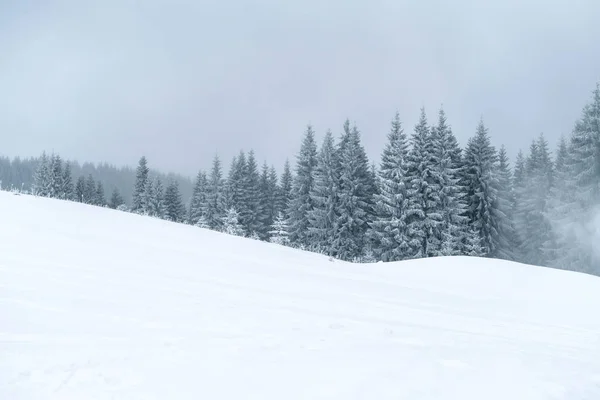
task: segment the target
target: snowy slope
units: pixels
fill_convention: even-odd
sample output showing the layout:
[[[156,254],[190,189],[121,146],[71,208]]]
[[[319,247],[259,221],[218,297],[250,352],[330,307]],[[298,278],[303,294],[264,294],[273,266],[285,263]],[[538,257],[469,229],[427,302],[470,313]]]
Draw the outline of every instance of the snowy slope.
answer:
[[[41,399],[419,399],[501,400],[514,399],[600,399],[600,280],[596,277],[499,261],[465,258],[432,259],[390,264],[353,265],[296,250],[119,212],[66,202],[0,193],[0,400]]]

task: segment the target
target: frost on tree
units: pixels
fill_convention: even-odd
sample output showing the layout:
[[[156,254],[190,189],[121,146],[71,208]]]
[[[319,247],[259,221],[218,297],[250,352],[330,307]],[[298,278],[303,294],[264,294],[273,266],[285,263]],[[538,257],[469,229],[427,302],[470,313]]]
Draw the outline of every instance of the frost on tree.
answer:
[[[274,222],[269,232],[270,238],[269,240],[273,243],[284,245],[289,245],[288,226],[285,218],[282,212],[280,212]]]
[[[227,234],[238,236],[244,236],[245,234],[243,227],[239,221],[239,214],[235,208],[232,207],[227,210],[226,214],[223,218],[222,227],[222,231]]]
[[[139,160],[139,164],[136,171],[136,176],[135,185],[133,193],[131,212],[143,212],[143,199],[148,179],[149,169],[147,165],[147,161],[144,156]]]
[[[308,126],[297,159],[296,174],[293,182],[292,197],[289,203],[288,211],[289,217],[288,221],[290,238],[291,243],[297,247],[302,246],[306,247],[309,245],[308,230],[308,212],[312,209],[313,205],[310,193],[313,188],[314,178],[313,174],[317,161],[317,149],[314,136],[314,132],[311,126]]]
[[[184,222],[186,215],[186,210],[179,191],[179,185],[175,180],[171,180],[165,191],[164,198],[164,218],[171,221],[176,222]]]
[[[220,230],[223,218],[226,211],[225,204],[224,181],[223,183],[221,163],[219,158],[215,156],[206,189],[206,203],[203,215],[210,229]]]
[[[204,171],[199,171],[197,175],[190,203],[188,221],[192,225],[196,225],[200,219],[204,214],[206,208],[207,202],[207,189],[208,183],[206,175]]]
[[[383,151],[378,177],[379,185],[379,192],[374,197],[374,219],[371,223],[368,235],[372,244],[371,249],[377,259],[387,262],[401,260],[408,257],[411,253],[407,231],[408,227],[406,222],[408,201],[408,188],[410,183],[407,176],[407,162],[408,148],[407,139],[402,127],[399,115],[396,112],[388,137],[388,141]]]
[[[338,177],[337,176],[337,163],[333,136],[329,130],[326,134],[317,159],[317,164],[314,170],[314,185],[310,192],[313,207],[308,212],[308,231],[310,239],[310,248],[314,251],[324,254],[333,255],[333,240],[335,233],[337,217],[336,210]]]

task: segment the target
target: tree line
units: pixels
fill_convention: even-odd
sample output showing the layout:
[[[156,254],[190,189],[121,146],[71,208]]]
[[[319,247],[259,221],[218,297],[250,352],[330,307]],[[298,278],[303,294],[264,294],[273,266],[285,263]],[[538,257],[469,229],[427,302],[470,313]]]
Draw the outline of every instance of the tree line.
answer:
[[[379,165],[371,164],[362,145],[359,128],[346,120],[338,137],[328,130],[318,147],[313,128],[309,125],[304,134],[293,172],[290,163],[286,162],[281,176],[265,162],[260,167],[253,151],[241,152],[234,157],[225,177],[220,158],[216,156],[209,171],[200,171],[196,177],[190,200],[184,203],[178,182],[170,178],[165,188],[159,176],[151,177],[146,158],[142,157],[136,170],[130,205],[116,192],[106,201],[101,183],[80,177],[75,184],[69,179],[69,163],[63,166],[58,155],[44,156],[34,175],[33,194],[111,206],[136,213],[317,252],[348,261],[394,261],[426,257],[465,255],[499,258],[546,266],[600,274],[595,223],[600,202],[600,87],[596,86],[569,138],[561,138],[554,155],[542,133],[533,140],[526,154],[520,151],[512,169],[505,148],[492,145],[487,127],[482,119],[464,148],[460,147],[442,108],[431,123],[424,109],[410,135],[406,133],[398,113],[393,118]]]

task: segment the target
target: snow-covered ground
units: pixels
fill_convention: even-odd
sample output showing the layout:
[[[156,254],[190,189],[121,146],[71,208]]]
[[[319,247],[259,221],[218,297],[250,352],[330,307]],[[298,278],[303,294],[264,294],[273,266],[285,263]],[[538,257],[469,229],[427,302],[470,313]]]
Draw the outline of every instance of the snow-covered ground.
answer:
[[[469,400],[600,399],[600,278],[586,275],[498,261],[469,258],[441,258],[389,264],[357,265],[274,245],[110,210],[66,202],[0,192],[0,400],[41,399],[345,399],[452,399]]]

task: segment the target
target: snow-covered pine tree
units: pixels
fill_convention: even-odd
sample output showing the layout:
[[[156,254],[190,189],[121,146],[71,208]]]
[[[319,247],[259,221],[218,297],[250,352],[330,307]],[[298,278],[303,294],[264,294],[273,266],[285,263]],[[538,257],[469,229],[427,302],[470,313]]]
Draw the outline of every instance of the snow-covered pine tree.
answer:
[[[269,240],[273,243],[288,246],[289,244],[288,229],[289,229],[285,218],[282,212],[279,212],[269,232],[270,238]]]
[[[131,211],[136,213],[139,212],[143,212],[143,201],[144,193],[148,179],[149,169],[147,165],[147,160],[145,156],[141,156],[138,166],[136,170],[136,177],[132,201]]]
[[[207,189],[208,183],[205,171],[200,170],[197,175],[190,203],[188,221],[188,223],[192,225],[196,225],[200,219],[204,214],[207,203]]]
[[[244,236],[245,234],[244,230],[242,226],[239,221],[239,216],[237,211],[232,207],[230,207],[223,218],[222,227],[222,232],[232,235],[239,236]]]
[[[313,206],[308,212],[308,218],[309,248],[313,251],[329,255],[333,255],[333,238],[335,237],[336,221],[336,213],[337,199],[336,195],[338,183],[337,171],[338,165],[336,158],[336,154],[334,140],[331,131],[327,131],[320,149],[317,160],[317,164],[314,170],[314,184],[310,194]]]
[[[550,158],[547,142],[541,134],[530,146],[530,153],[526,161],[525,168],[524,184],[517,193],[518,197],[516,215],[516,225],[521,241],[519,250],[522,262],[539,265],[547,265],[547,261],[543,251],[545,244],[552,240],[551,224],[546,215],[550,191],[553,185],[553,164]]]
[[[46,153],[44,151],[41,156],[36,170],[34,176],[32,189],[32,193],[37,196],[44,197],[48,197],[50,194],[50,162]]]
[[[372,198],[374,191],[374,184],[366,154],[361,142],[360,134],[356,126],[351,128],[347,119],[344,125],[344,132],[339,143],[337,153],[337,173],[339,185],[337,194],[336,211],[337,216],[335,234],[332,244],[334,256],[344,260],[351,261],[363,254],[364,247],[367,243],[365,236],[367,230],[372,219]]]
[[[95,205],[96,203],[96,184],[91,174],[89,174],[86,180],[85,187],[84,197],[84,201],[86,204],[90,204]]]
[[[81,202],[85,202],[86,186],[85,178],[83,176],[79,176],[76,183],[75,189],[75,193],[76,201]]]
[[[598,244],[597,224],[598,216],[598,204],[600,204],[600,145],[600,84],[597,84],[590,101],[584,106],[580,119],[576,122],[569,145],[569,155],[566,162],[570,177],[566,183],[568,190],[573,193],[573,197],[562,200],[562,208],[569,211],[562,225],[558,230],[565,253],[559,261],[561,267],[588,273],[600,274],[600,254],[597,250]]]
[[[391,125],[391,129],[387,137],[388,141],[382,153],[379,171],[379,194],[374,195],[374,203],[375,217],[368,232],[368,236],[372,244],[372,249],[376,258],[385,262],[401,260],[411,255],[411,251],[407,234],[406,214],[408,202],[407,193],[408,186],[407,177],[407,164],[408,148],[407,139],[401,124],[399,113],[396,113]]]
[[[49,197],[58,199],[63,198],[62,194],[63,184],[62,159],[58,154],[52,154],[50,158],[49,185]]]
[[[274,219],[274,211],[275,204],[271,202],[273,198],[269,178],[269,168],[264,161],[261,171],[259,185],[259,202],[261,206],[260,210],[261,212],[259,216],[261,224],[261,229],[258,233],[261,240],[268,240],[269,236],[269,231]]]
[[[289,216],[288,212],[290,203],[292,196],[292,190],[293,178],[290,165],[289,160],[286,159],[282,176],[281,175],[280,190],[278,196],[278,208],[283,214],[285,219],[288,220]]]
[[[196,221],[195,226],[200,228],[207,229],[211,229],[209,225],[205,215],[201,215],[197,222]]]
[[[225,204],[224,184],[222,176],[221,162],[217,155],[214,157],[213,163],[207,188],[206,199],[206,207],[204,211],[204,215],[209,228],[216,230],[220,230],[221,224],[226,211]]]
[[[408,228],[409,245],[411,249],[409,253],[410,258],[430,257],[438,254],[441,247],[440,239],[442,227],[442,215],[440,203],[440,186],[434,175],[436,163],[434,152],[434,141],[431,134],[424,109],[422,107],[419,123],[415,126],[412,138],[412,147],[408,154],[407,161],[407,174],[410,184],[408,192],[408,202],[406,214],[406,221]]]
[[[499,228],[503,216],[498,206],[498,178],[495,169],[497,165],[497,152],[490,142],[488,131],[481,119],[478,125],[475,136],[469,139],[464,158],[464,175],[467,197],[467,215],[469,219],[469,224],[479,234],[484,255],[492,257],[496,255],[504,240],[498,236],[502,233]]]
[[[96,187],[94,204],[95,204],[102,207],[106,205],[106,200],[103,185],[101,181],[98,181]]]
[[[177,181],[171,180],[167,187],[165,191],[164,200],[164,207],[165,211],[164,218],[170,221],[177,222],[184,222],[186,214],[185,206],[182,200]]]
[[[63,170],[62,179],[62,189],[61,187],[62,198],[68,200],[74,200],[75,196],[71,170],[71,164],[68,162],[66,162]]]
[[[148,216],[154,216],[153,209],[153,201],[152,203],[154,192],[154,186],[153,182],[150,178],[147,179],[143,195],[141,197],[141,207],[139,211],[140,214]]]
[[[153,182],[151,186],[152,188],[151,192],[148,192],[148,197],[146,198],[148,210],[149,214],[160,219],[164,219],[166,211],[165,204],[165,196],[162,182],[159,177],[155,177]]]
[[[498,206],[504,217],[500,220],[499,227],[499,236],[502,242],[495,256],[507,260],[516,260],[518,255],[515,250],[519,245],[518,237],[514,223],[513,209],[515,202],[515,196],[513,188],[512,177],[508,158],[505,147],[501,146],[498,155],[498,164],[497,168],[498,180]]]
[[[292,245],[298,247],[302,246],[306,247],[309,245],[308,230],[308,212],[314,207],[310,195],[314,182],[313,172],[316,166],[317,160],[317,147],[315,141],[314,132],[310,124],[307,128],[297,159],[296,174],[293,182],[292,193],[292,197],[289,203],[288,212],[289,239]]]
[[[432,176],[434,185],[438,190],[437,198],[431,198],[431,208],[441,215],[441,224],[433,229],[440,244],[431,250],[431,256],[443,256],[459,254],[465,241],[467,224],[465,193],[464,187],[460,183],[461,179],[460,158],[461,152],[456,139],[448,123],[444,110],[440,108],[438,120],[438,125],[431,128],[432,156],[433,163]]]
[[[271,166],[268,171],[267,184],[268,189],[267,204],[267,220],[269,223],[269,228],[272,224],[281,210],[279,208],[279,193],[280,189],[278,183],[278,176],[274,166]]]
[[[465,249],[464,253],[468,256],[475,257],[483,257],[487,255],[486,250],[482,244],[482,239],[480,235],[480,231],[471,225],[468,229],[467,233]]]
[[[112,209],[117,209],[120,205],[124,204],[124,201],[121,195],[118,190],[118,189],[114,188],[112,193],[111,196],[109,203],[109,207]]]
[[[240,222],[249,236],[255,234],[259,237],[267,236],[268,226],[264,226],[263,205],[261,204],[260,191],[260,177],[254,151],[250,150],[247,158],[246,167],[244,170],[243,189],[241,197],[241,201],[244,206],[240,208]]]
[[[227,208],[234,208],[238,214],[241,223],[244,225],[244,222],[242,216],[248,214],[247,208],[246,197],[247,179],[248,175],[247,170],[247,161],[245,151],[240,151],[239,155],[235,157],[229,172],[227,183],[228,193],[228,197]]]

